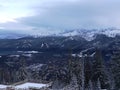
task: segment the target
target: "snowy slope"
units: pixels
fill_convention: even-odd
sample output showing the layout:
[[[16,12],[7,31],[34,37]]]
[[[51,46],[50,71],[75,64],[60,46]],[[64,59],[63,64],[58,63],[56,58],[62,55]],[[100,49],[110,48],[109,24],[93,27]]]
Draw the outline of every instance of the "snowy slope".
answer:
[[[33,33],[29,36],[32,36],[36,38],[38,37],[45,36],[45,37],[50,36],[79,36],[83,38],[84,38],[89,41],[94,39],[97,34],[102,34],[106,35],[110,37],[115,37],[116,35],[120,35],[120,29],[112,28],[108,28],[106,29],[80,29],[66,30],[54,30],[56,31],[52,30],[49,30],[41,31],[38,33]],[[30,35],[19,34],[14,32],[10,32],[6,31],[6,32],[1,30],[0,33],[0,38],[10,38],[8,39],[13,38],[18,38],[28,36]]]
[[[42,33],[37,36],[66,36],[64,37],[71,36],[79,36],[86,39],[86,40],[90,41],[94,39],[97,34],[102,34],[106,35],[110,37],[115,37],[116,35],[120,35],[120,29],[112,28],[109,28],[105,29],[79,29],[69,30],[65,30],[60,32],[59,30],[58,32],[56,31],[57,32],[49,31],[49,33],[43,33],[45,34]]]
[[[120,29],[110,28],[106,29],[93,29],[89,30],[85,29],[81,29],[68,31],[60,34],[59,36],[79,36],[86,39],[86,40],[90,41],[94,39],[97,34],[102,34],[106,35],[110,37],[115,37],[116,35],[120,35]]]

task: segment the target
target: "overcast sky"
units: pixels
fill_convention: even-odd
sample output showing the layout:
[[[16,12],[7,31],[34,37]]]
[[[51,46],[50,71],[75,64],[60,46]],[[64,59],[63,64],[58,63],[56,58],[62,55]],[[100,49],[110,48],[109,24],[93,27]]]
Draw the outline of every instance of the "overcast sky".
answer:
[[[24,33],[33,34],[41,32],[45,32],[50,31],[48,32],[66,30],[72,29],[89,28],[87,29],[104,28],[113,27],[120,28],[120,0],[0,0],[0,29],[6,31]]]

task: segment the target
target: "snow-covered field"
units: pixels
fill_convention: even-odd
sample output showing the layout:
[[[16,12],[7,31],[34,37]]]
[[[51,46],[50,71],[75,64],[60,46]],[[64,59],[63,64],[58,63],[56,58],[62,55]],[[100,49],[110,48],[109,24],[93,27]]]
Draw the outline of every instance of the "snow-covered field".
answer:
[[[28,82],[20,85],[15,86],[10,86],[12,87],[16,89],[14,90],[22,89],[20,90],[24,89],[35,88],[39,89],[43,87],[47,87],[48,85],[49,84],[45,84],[33,83]],[[0,85],[0,90],[3,89],[1,90],[8,88],[6,87],[11,87],[6,85]]]

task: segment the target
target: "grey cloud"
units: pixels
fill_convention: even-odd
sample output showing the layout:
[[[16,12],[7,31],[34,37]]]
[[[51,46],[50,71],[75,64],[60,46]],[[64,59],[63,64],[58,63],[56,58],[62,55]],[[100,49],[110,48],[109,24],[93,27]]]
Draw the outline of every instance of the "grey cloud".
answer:
[[[62,5],[60,5],[52,7],[48,8],[50,7],[43,8],[45,9],[45,13],[39,13],[41,10],[41,8],[37,9],[39,11],[35,12],[37,13],[37,15],[30,17],[28,17],[20,19],[20,21],[21,23],[35,27],[53,27],[58,28],[71,29],[76,28],[93,27],[91,28],[98,27],[102,27],[107,26],[105,27],[113,26],[107,23],[106,23],[111,17],[118,18],[116,15],[117,13],[120,14],[120,9],[119,11],[120,6],[116,3],[107,2],[103,4],[104,3],[98,4],[100,3],[91,3],[93,4],[87,3],[81,3],[78,2],[74,3],[65,3]],[[103,19],[106,18],[106,21],[105,23]],[[113,14],[114,12],[114,16]],[[102,25],[103,24],[105,25]]]
[[[80,0],[59,0],[31,0],[30,4],[29,2],[28,4],[28,0],[23,1],[27,4],[24,4],[29,6],[27,8],[34,11],[34,15],[16,19],[16,21],[19,23],[7,23],[5,27],[9,26],[16,24],[15,28],[16,32],[18,27],[18,31],[20,27],[22,27],[28,30],[31,32],[32,32],[36,31],[37,33],[43,31],[58,30],[68,29],[85,28],[101,28],[112,27],[116,27],[120,28],[120,24],[119,26],[120,20],[119,18],[120,14],[120,9],[119,11],[120,5],[120,1],[118,0]],[[27,31],[23,30],[23,32],[27,33]]]

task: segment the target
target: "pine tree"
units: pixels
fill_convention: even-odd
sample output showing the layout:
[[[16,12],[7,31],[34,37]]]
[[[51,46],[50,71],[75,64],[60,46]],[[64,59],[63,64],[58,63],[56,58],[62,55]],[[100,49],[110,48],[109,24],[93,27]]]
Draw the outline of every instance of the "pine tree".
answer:
[[[32,71],[32,76],[35,81],[41,80],[40,79],[39,71],[34,71],[33,73]],[[29,77],[30,79],[30,76]]]
[[[84,64],[85,58],[82,54],[81,52],[81,56],[83,57],[79,57],[78,64],[77,62],[78,66],[77,69],[76,69],[78,73],[77,72],[78,76],[77,74],[78,77],[78,82],[79,80],[78,84],[79,82],[79,88],[80,90],[84,90],[85,88],[85,69]],[[78,72],[78,70],[79,70],[79,71]]]
[[[97,50],[94,56],[94,61],[92,67],[93,71],[92,69],[92,78],[93,82],[96,82],[98,79],[98,77],[101,83],[102,88],[108,88],[108,78],[106,73],[105,66],[103,62],[102,54],[101,54],[100,50]]]
[[[100,78],[98,78],[96,90],[101,90],[101,83],[99,79]]]
[[[77,78],[75,74],[72,74],[71,81],[70,79],[70,84],[63,88],[62,90],[79,90],[79,87]]]
[[[24,56],[22,59],[21,57],[20,64],[21,67],[19,69],[16,73],[18,77],[17,76],[18,80],[22,81],[28,79],[28,73],[26,69],[26,64]]]
[[[71,82],[70,83],[71,87],[74,87],[74,90],[78,90],[79,88],[77,78],[75,74],[74,73],[71,79]]]
[[[81,90],[84,90],[85,88],[85,74],[84,69],[85,71],[84,66],[84,57],[82,57],[81,62],[81,77],[82,83]]]
[[[70,54],[68,62],[68,70],[70,78],[69,76],[70,79],[73,71],[71,70],[73,69],[72,66],[72,49],[70,49]]]
[[[93,90],[93,85],[91,80],[89,80],[88,89],[89,90]]]
[[[111,65],[111,69],[115,82],[115,84],[116,90],[119,90],[120,88],[120,51],[116,52],[115,51],[113,57],[112,55]]]
[[[85,57],[85,67],[84,65],[85,69],[85,86],[89,86],[90,80],[91,82],[92,69],[92,60],[91,56],[87,55],[89,56]]]
[[[109,66],[108,70],[107,75],[108,73],[109,85],[109,89],[111,90],[115,90],[115,82],[113,74]]]

